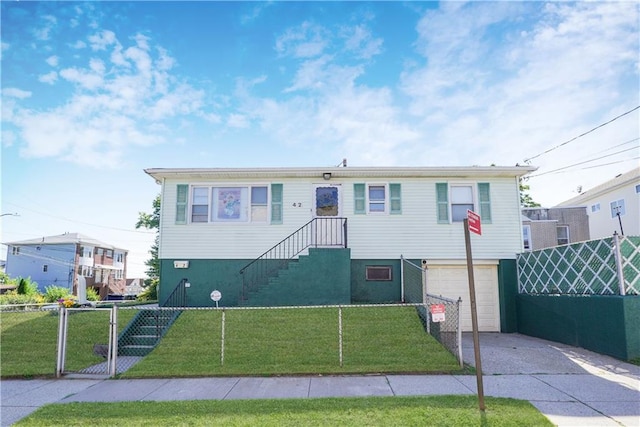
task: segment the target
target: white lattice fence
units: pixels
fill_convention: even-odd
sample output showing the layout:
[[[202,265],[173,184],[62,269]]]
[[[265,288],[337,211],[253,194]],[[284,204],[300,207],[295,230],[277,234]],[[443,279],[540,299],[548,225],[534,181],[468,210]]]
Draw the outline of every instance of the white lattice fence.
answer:
[[[640,235],[629,237],[615,237],[572,244],[519,254],[517,258],[519,293],[535,294],[624,295],[640,295]],[[616,248],[616,240],[620,241]]]

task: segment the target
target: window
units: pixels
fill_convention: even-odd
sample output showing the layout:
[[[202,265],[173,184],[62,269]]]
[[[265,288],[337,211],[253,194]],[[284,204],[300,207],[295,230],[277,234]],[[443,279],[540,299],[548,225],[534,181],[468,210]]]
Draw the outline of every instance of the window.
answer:
[[[624,199],[621,199],[610,203],[611,215],[612,218],[618,217],[617,216],[619,212],[620,216],[624,216],[625,214],[625,204]]]
[[[104,252],[103,248],[98,248],[96,251],[96,255],[98,256],[102,256]]]
[[[436,183],[436,199],[437,219],[438,223],[462,222],[467,216],[467,210],[478,212],[481,218],[484,223],[491,223],[492,217],[490,183],[477,183],[477,193],[472,184],[460,184]]]
[[[451,214],[453,222],[462,222],[467,216],[467,210],[471,210],[474,211],[473,188],[472,186],[463,186],[451,185]]]
[[[216,222],[244,222],[248,221],[247,205],[248,191],[247,187],[219,187],[213,188],[213,207],[211,217],[211,221]]]
[[[523,236],[524,250],[527,251],[533,250],[532,249],[531,234],[531,230],[530,225],[523,225]]]
[[[209,192],[207,187],[193,187],[192,192],[191,222],[208,222],[209,202],[208,196]]]
[[[596,204],[591,205],[591,212],[594,213],[600,211],[600,203],[596,203]]]
[[[635,185],[635,192],[638,194],[640,194],[640,184],[636,184],[638,185]]]
[[[560,245],[564,245],[569,244],[569,227],[567,226],[558,226],[556,227],[557,235],[557,244]]]
[[[190,215],[191,223],[253,222],[266,223],[269,219],[269,187],[265,185],[256,185],[254,186],[211,187],[197,186],[191,188]],[[282,223],[282,184],[273,184],[271,187],[275,197],[271,207],[272,223]],[[186,195],[181,195],[183,190],[179,189],[178,193],[176,222],[181,224],[183,211],[187,210],[181,206],[187,205]]]
[[[83,258],[92,258],[93,254],[93,247],[83,246],[81,248],[81,253]]]
[[[267,187],[251,187],[251,220],[258,222],[266,222],[268,214],[267,210],[268,206],[268,194]]]
[[[20,247],[18,246],[12,246],[12,255],[19,255],[20,253]]]
[[[385,212],[385,207],[386,193],[384,185],[370,185],[368,188],[368,198],[369,202],[368,206],[369,212],[373,213],[376,212]]]
[[[88,277],[93,277],[93,267],[86,266],[82,266],[79,270],[78,272],[81,276]]]
[[[48,270],[48,265],[44,264],[43,267],[43,272],[47,272]]]
[[[124,277],[123,270],[116,270],[115,273],[115,278],[118,279],[122,279]]]
[[[380,213],[401,214],[401,184],[397,183],[385,184],[359,184],[354,184],[354,214],[361,214],[371,213],[373,214]]]
[[[375,281],[392,281],[392,266],[366,266],[366,280]]]
[[[107,249],[105,252],[107,258],[113,258],[113,250],[111,250]]]
[[[120,252],[116,252],[115,255],[115,261],[119,263],[125,262],[124,261],[124,254]]]

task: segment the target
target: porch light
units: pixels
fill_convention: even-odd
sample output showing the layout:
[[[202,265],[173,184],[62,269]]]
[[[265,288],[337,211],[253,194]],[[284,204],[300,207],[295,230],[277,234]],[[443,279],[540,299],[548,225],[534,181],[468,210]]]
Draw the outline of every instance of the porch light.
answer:
[[[326,180],[330,180],[331,178],[331,174],[330,172],[327,172],[323,173],[323,179]]]

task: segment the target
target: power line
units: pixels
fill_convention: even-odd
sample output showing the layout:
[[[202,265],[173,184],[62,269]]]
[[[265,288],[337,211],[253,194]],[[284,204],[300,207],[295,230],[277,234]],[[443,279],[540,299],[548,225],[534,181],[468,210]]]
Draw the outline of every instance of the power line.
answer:
[[[556,169],[551,171],[545,172],[539,174],[531,175],[527,176],[527,178],[532,178],[554,173],[559,173],[564,171],[570,168],[594,161],[620,153],[620,152],[605,156],[599,158],[577,163],[572,165]],[[627,162],[627,161],[640,159],[640,157],[636,157],[628,159],[620,160],[602,164],[581,168],[581,170],[591,169],[599,167],[605,166]],[[622,150],[625,151],[630,151],[628,150]]]
[[[640,109],[640,105],[632,109],[615,117],[612,119],[602,124],[595,127],[590,130],[579,135],[571,139],[549,149],[541,153],[531,157],[524,160],[524,162],[528,163],[532,160],[559,148],[594,131],[626,115],[631,113],[636,110]]]
[[[77,223],[96,227],[121,231],[144,234],[148,235],[155,234],[155,231],[145,231],[126,229],[95,224],[66,218],[42,212],[13,203],[9,202],[4,202],[9,204],[38,214],[43,215],[62,220],[74,223]]]

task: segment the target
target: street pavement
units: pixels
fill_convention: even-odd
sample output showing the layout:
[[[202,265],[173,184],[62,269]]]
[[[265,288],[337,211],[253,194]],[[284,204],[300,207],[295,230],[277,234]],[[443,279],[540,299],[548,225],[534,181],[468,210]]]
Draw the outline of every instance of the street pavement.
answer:
[[[477,389],[476,375],[365,375],[359,376],[253,377],[198,378],[180,379],[108,379],[96,377],[54,379],[4,380],[0,382],[0,426],[9,426],[47,403],[190,400],[215,399],[220,400],[243,399],[434,395],[474,395]],[[480,344],[484,395],[528,400],[554,424],[560,426],[618,426],[640,427],[640,367],[582,349],[518,334],[480,333]],[[472,334],[463,334],[463,358],[465,362],[475,366]]]

